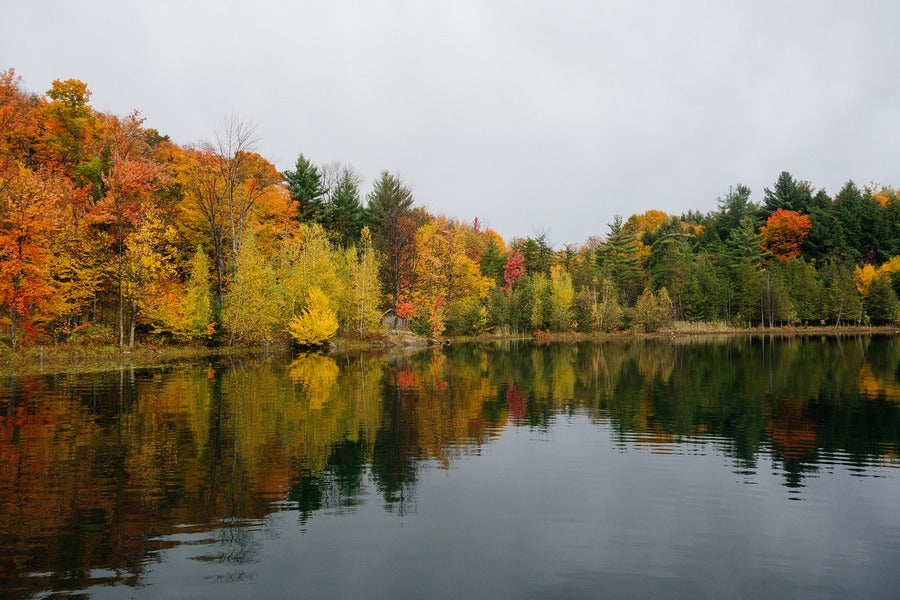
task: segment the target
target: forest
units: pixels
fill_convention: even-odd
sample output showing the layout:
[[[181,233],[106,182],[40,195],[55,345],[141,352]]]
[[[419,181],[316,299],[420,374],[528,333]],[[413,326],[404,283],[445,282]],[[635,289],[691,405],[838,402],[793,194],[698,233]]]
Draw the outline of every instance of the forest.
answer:
[[[670,215],[655,209],[615,220],[583,243],[553,249],[543,235],[506,240],[474,218],[468,221],[429,213],[398,174],[385,170],[363,197],[362,180],[349,164],[316,164],[300,153],[293,168],[282,172],[257,151],[260,142],[251,123],[236,117],[226,118],[205,142],[183,147],[145,124],[140,112],[119,116],[92,109],[88,84],[75,79],[56,80],[43,96],[27,91],[13,68],[0,74],[0,345],[13,348],[31,344],[114,344],[125,348],[144,341],[216,345],[269,343],[291,339],[302,346],[317,346],[337,335],[366,339],[384,332],[383,315],[389,314],[416,334],[431,336],[573,332],[655,331],[679,324],[745,328],[795,326],[890,325],[900,320],[900,191],[888,186],[847,183],[834,195],[783,171],[755,202],[748,187],[737,183],[723,192],[714,211]]]

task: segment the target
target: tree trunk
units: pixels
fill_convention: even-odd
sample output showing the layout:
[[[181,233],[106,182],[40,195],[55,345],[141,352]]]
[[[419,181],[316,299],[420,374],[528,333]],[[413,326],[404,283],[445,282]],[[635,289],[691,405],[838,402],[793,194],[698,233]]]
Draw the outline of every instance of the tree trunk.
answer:
[[[217,234],[215,237],[216,269],[216,299],[217,309],[221,311],[222,305],[224,271],[224,259],[223,252],[224,252],[222,236]]]
[[[124,348],[124,311],[123,278],[123,267],[122,228],[120,223],[117,228],[117,273],[118,295],[118,317],[119,339],[119,347]]]
[[[130,325],[129,348],[133,348],[135,335],[136,321],[136,307],[132,301],[131,308]]]
[[[9,310],[10,324],[10,339],[12,348],[15,349],[17,348],[17,313],[14,307],[11,306]]]
[[[119,340],[118,344],[120,348],[124,347],[124,325],[123,302],[123,296],[121,278],[121,273],[119,274],[118,291],[118,318]]]

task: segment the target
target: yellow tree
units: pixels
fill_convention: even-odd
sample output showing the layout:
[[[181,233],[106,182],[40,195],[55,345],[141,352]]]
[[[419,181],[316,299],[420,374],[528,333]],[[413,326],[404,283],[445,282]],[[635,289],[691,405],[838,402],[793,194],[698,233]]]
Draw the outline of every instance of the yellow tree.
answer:
[[[442,335],[447,316],[459,315],[465,312],[483,312],[482,303],[494,283],[492,279],[482,275],[478,264],[467,252],[466,242],[468,234],[464,226],[450,221],[445,217],[437,217],[419,228],[416,234],[416,251],[418,258],[413,299],[424,317],[428,319],[431,335]]]
[[[236,261],[235,275],[225,299],[222,314],[222,322],[230,334],[230,343],[245,341],[255,342],[270,340],[278,328],[278,323],[284,323],[281,317],[281,294],[278,288],[274,271],[265,262],[264,258],[258,250],[252,232],[247,232]]]
[[[876,269],[872,264],[865,264],[861,267],[857,266],[854,271],[853,278],[862,300],[866,313],[873,322],[891,323],[899,317],[900,305],[897,300],[896,295],[891,285],[893,274],[900,272],[900,256],[894,256]]]
[[[550,322],[551,328],[557,331],[566,331],[572,329],[574,322],[572,305],[574,300],[574,289],[571,275],[560,265],[551,266],[550,293]]]
[[[347,288],[343,258],[337,253],[328,239],[326,231],[320,224],[298,224],[292,235],[283,242],[280,264],[280,277],[284,291],[286,320],[292,318],[305,303],[311,288],[318,287],[326,296],[339,313],[344,313],[341,307],[346,307]]]
[[[641,240],[647,234],[652,234],[656,233],[669,217],[665,212],[659,210],[651,209],[639,214],[635,214],[629,217],[624,226],[626,228],[630,230],[634,233],[636,239]]]
[[[623,229],[632,233],[637,243],[638,255],[641,264],[645,264],[650,254],[651,250],[650,246],[644,243],[645,236],[654,234],[659,231],[663,224],[668,220],[669,216],[663,211],[651,209],[643,213],[630,216],[623,226]]]
[[[382,292],[378,276],[379,266],[368,228],[364,227],[362,231],[360,246],[359,250],[352,246],[345,251],[345,258],[349,279],[349,305],[350,319],[347,324],[349,329],[354,329],[361,337],[378,329],[380,325],[380,312],[378,308]]]
[[[332,308],[326,295],[317,287],[312,287],[309,291],[304,308],[289,322],[288,330],[292,337],[301,346],[318,346],[334,336],[339,328],[336,313]]]
[[[186,292],[182,304],[182,314],[186,324],[186,332],[189,337],[199,337],[210,335],[214,326],[209,284],[210,274],[208,258],[202,248],[198,246],[191,262],[191,269]]]
[[[54,298],[54,309],[60,330],[67,334],[89,323],[96,315],[98,293],[104,281],[108,276],[109,262],[110,235],[101,229],[94,228],[87,218],[88,202],[88,189],[76,186],[66,178],[60,178],[62,198],[59,215],[59,226],[52,245],[53,259],[51,268],[57,291]]]
[[[139,227],[126,238],[122,270],[123,296],[128,305],[129,329],[129,347],[133,346],[136,326],[141,316],[150,316],[159,313],[161,308],[175,303],[177,298],[168,292],[175,273],[174,262],[176,231],[172,225],[164,223],[156,209],[149,207]]]
[[[177,180],[184,192],[179,205],[180,225],[183,234],[190,243],[203,245],[211,249],[214,271],[216,304],[220,307],[230,273],[233,269],[245,231],[255,227],[257,249],[265,255],[273,251],[277,237],[285,235],[293,203],[281,184],[274,166],[252,150],[255,140],[246,125],[227,122],[215,143],[204,144],[200,149],[187,149],[177,164]]]
[[[110,155],[111,166],[101,178],[107,190],[93,210],[93,220],[98,227],[110,227],[113,232],[113,253],[115,257],[114,281],[118,298],[117,314],[119,345],[124,346],[125,314],[124,272],[125,268],[125,237],[139,224],[145,204],[149,202],[149,193],[168,180],[163,167],[157,160],[147,142],[142,126],[144,119],[135,112],[122,119],[109,115],[106,124],[106,134]]]
[[[104,145],[100,139],[105,125],[89,105],[91,93],[84,82],[75,79],[53,80],[51,88],[47,93],[48,100],[41,104],[42,121],[41,126],[43,143],[37,148],[42,162],[52,165],[75,182],[76,186],[87,188],[96,200],[102,195],[101,176],[105,161],[100,150]]]
[[[530,324],[534,330],[543,329],[549,326],[550,287],[548,278],[542,273],[537,273],[532,276],[531,287],[531,307]]]
[[[173,281],[161,282],[159,293],[155,294],[144,310],[146,316],[153,324],[156,332],[167,333],[184,340],[208,337],[215,333],[215,326],[210,289],[210,277],[209,260],[201,246],[198,246],[190,262],[188,280],[183,284]]]
[[[858,291],[862,297],[868,296],[873,282],[879,275],[878,271],[872,264],[863,264],[865,265],[855,267],[853,278]]]

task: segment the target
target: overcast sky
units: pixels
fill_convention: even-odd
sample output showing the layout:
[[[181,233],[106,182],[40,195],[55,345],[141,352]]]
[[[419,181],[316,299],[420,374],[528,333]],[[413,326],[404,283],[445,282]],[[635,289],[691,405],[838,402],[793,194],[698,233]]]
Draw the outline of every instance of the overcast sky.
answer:
[[[182,145],[210,138],[217,124],[230,112],[255,123],[261,140],[259,151],[284,171],[302,153],[319,165],[337,160],[353,165],[364,180],[363,195],[383,169],[398,173],[428,210],[468,221],[476,216],[507,238],[544,232],[556,247],[605,233],[614,214],[631,215],[654,207],[677,215],[688,210],[711,211],[731,184],[749,184],[757,201],[784,169],[833,195],[845,181],[900,185],[900,2],[639,2],[339,1],[303,2],[78,1],[4,1],[0,68],[15,67],[30,91],[45,92],[53,79],[78,78],[88,83],[94,108],[121,115],[138,108],[152,126]]]

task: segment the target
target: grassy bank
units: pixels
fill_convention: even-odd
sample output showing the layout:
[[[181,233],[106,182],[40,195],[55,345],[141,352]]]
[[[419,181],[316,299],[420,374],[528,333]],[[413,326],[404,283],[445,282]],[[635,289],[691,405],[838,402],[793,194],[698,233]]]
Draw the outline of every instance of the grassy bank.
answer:
[[[205,360],[215,356],[253,356],[286,351],[286,347],[229,347],[209,348],[199,345],[149,345],[123,349],[113,345],[60,345],[56,346],[37,346],[22,348],[15,351],[8,348],[0,349],[0,375],[19,374],[82,372],[95,372],[113,370],[123,367],[152,367],[175,363],[189,362]]]
[[[532,334],[513,334],[469,336],[457,336],[446,338],[448,343],[473,342],[487,342],[530,340],[539,343],[552,343],[599,342],[630,339],[656,339],[716,336],[831,336],[876,334],[881,335],[900,335],[900,327],[894,326],[865,327],[845,326],[836,328],[832,326],[739,328],[730,326],[723,322],[704,323],[688,322],[677,322],[671,326],[655,332],[646,333],[629,330],[622,331],[585,333],[577,332],[553,332],[539,331]]]
[[[289,356],[293,349],[286,343],[264,346],[224,346],[211,348],[200,345],[138,345],[133,348],[122,349],[113,345],[83,345],[31,346],[14,350],[0,347],[0,375],[107,371],[127,367],[147,368],[176,363],[203,361],[215,357],[256,357]],[[734,328],[722,323],[676,323],[671,327],[654,333],[640,333],[629,331],[590,334],[577,332],[464,336],[436,339],[430,339],[407,332],[386,332],[368,339],[350,338],[336,338],[329,346],[328,351],[340,354],[364,352],[382,352],[468,342],[489,343],[524,341],[548,343],[604,342],[618,340],[647,339],[670,339],[712,336],[726,338],[730,336],[839,336],[872,334],[887,335],[900,335],[900,327],[808,327]]]

